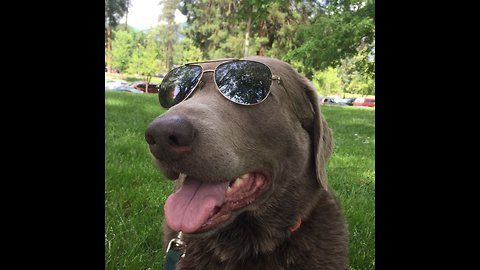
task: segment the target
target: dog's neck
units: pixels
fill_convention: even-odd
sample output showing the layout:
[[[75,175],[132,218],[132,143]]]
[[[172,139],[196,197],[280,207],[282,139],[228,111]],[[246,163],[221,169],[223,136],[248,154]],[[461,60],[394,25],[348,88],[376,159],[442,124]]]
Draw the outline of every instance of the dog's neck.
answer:
[[[210,256],[215,257],[221,262],[226,262],[243,261],[249,258],[256,258],[262,256],[267,256],[283,245],[287,245],[288,242],[295,241],[297,234],[301,232],[304,222],[308,222],[308,220],[304,220],[299,216],[293,216],[287,219],[281,221],[273,219],[269,217],[260,217],[248,212],[239,215],[234,222],[219,231],[207,236],[204,238],[193,237],[190,235],[185,235],[184,240],[186,244],[186,257],[195,256],[205,256],[205,252],[210,253]],[[237,247],[240,240],[241,250]],[[277,218],[282,216],[278,214]],[[283,211],[279,208],[278,211]]]

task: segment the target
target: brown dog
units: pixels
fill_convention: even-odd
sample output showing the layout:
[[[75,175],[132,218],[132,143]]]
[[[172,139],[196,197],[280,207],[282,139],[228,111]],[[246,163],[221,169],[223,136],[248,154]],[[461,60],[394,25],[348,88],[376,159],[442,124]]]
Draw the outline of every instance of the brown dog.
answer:
[[[332,152],[332,139],[331,132],[319,109],[316,92],[310,82],[282,61],[263,57],[243,58],[267,64],[273,75],[281,78],[272,82],[270,95],[260,104],[245,106],[229,101],[218,91],[212,72],[204,72],[200,82],[189,97],[171,108],[148,126],[145,136],[156,164],[168,179],[177,179],[175,191],[166,201],[165,210],[164,240],[166,245],[182,231],[182,247],[185,254],[178,263],[176,269],[238,270],[253,269],[346,269],[348,244],[345,220],[338,203],[328,188],[325,166]],[[202,63],[203,70],[214,70],[221,62]]]

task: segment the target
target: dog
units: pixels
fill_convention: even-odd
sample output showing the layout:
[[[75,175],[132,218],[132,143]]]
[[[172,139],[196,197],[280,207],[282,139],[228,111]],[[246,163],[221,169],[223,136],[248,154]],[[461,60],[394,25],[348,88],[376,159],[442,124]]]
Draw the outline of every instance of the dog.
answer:
[[[189,79],[179,84],[183,70],[177,70],[161,84],[175,84],[175,91],[167,85],[163,91],[169,92],[159,99],[166,104],[179,88],[183,95],[163,114],[153,120],[146,129],[145,136],[154,163],[168,179],[176,180],[174,190],[165,203],[164,244],[170,249],[177,248],[182,256],[175,262],[177,270],[198,269],[218,270],[285,269],[307,270],[316,269],[342,270],[348,268],[348,238],[346,221],[340,205],[328,184],[326,172],[327,163],[332,153],[333,145],[332,132],[320,110],[318,96],[312,83],[293,69],[289,64],[276,59],[258,56],[253,56],[235,60],[228,59],[202,62],[188,67]],[[239,93],[240,99],[236,100],[228,95],[230,90],[240,84],[244,92],[250,90],[242,80],[257,76],[269,84],[269,88],[262,82],[260,88],[269,92],[258,98],[247,97],[245,93]],[[237,61],[253,69],[239,75],[242,70]],[[227,76],[234,82],[225,82],[222,76]],[[270,85],[268,68],[273,76]]]

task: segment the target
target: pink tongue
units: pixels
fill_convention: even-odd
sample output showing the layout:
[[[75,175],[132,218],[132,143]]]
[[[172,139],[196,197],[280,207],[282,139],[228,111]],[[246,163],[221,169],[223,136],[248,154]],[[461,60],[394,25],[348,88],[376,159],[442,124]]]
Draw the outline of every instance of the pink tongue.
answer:
[[[226,190],[230,182],[224,182],[210,183],[194,180],[187,178],[184,182],[182,187],[175,193],[169,196],[164,207],[166,221],[169,227],[174,230],[189,233],[197,231],[208,219],[216,206],[221,206],[224,200]]]

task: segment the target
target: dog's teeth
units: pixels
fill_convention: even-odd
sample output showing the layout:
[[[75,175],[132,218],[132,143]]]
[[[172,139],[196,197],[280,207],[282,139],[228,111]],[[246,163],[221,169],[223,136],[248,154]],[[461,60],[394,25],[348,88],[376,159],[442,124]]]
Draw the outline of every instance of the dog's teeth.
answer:
[[[183,173],[179,173],[179,175],[178,180],[183,181],[186,179],[187,175]]]
[[[241,186],[243,184],[244,180],[243,178],[237,178],[234,182],[232,186],[232,188],[236,188]]]
[[[240,188],[245,185],[246,181],[248,181],[250,177],[250,172],[239,177],[230,183],[230,185],[227,189],[227,193],[230,193],[234,191],[234,190],[238,190]]]
[[[239,177],[240,179],[247,180],[250,178],[250,173],[247,173]]]
[[[244,182],[244,179],[240,178],[238,178],[229,185],[227,189],[227,193],[230,193],[242,186]]]

